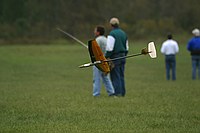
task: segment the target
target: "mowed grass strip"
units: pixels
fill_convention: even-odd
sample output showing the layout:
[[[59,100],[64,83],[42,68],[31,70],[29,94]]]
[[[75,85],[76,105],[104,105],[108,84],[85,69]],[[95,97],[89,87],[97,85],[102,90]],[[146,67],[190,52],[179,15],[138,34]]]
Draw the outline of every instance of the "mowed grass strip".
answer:
[[[189,53],[186,50],[185,45],[180,45],[180,52],[177,56],[177,81],[165,81],[165,74],[164,56],[160,54],[160,44],[157,44],[158,59],[151,59],[147,56],[136,57],[127,59],[126,70],[126,81],[127,95],[123,98],[114,98],[108,97],[103,85],[100,98],[92,98],[92,68],[80,69],[77,67],[82,64],[90,61],[89,55],[86,49],[78,44],[72,45],[24,45],[0,46],[0,132],[5,133],[10,132],[14,133],[21,132],[32,133],[41,132],[45,133],[82,132],[106,132],[130,133],[134,132],[147,133],[160,133],[167,132],[178,133],[187,132],[196,133],[200,132],[200,85],[199,80],[192,82],[191,75],[191,62]],[[142,43],[130,44],[130,53],[138,53],[146,45]]]

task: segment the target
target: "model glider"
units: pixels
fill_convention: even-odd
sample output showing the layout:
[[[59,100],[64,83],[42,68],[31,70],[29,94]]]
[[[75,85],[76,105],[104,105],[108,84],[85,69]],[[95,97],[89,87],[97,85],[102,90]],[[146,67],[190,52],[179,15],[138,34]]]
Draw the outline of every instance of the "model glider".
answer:
[[[101,50],[99,46],[95,40],[90,40],[88,43],[88,48],[91,60],[91,63],[87,63],[80,66],[78,67],[82,68],[89,67],[94,65],[100,70],[106,73],[109,73],[110,71],[110,69],[108,63],[109,62],[122,59],[127,58],[128,58],[141,55],[145,55],[150,54],[148,55],[152,58],[156,58],[157,57],[156,50],[154,42],[152,42],[148,43],[147,48],[146,47],[142,49],[140,53],[134,54],[129,55],[116,58],[110,59],[106,59]]]
[[[88,41],[88,46],[75,37],[65,31],[64,31],[59,28],[56,29],[70,37],[76,41],[83,46],[87,48],[88,48],[89,54],[92,62],[84,64],[80,66],[79,67],[79,68],[83,68],[93,66],[95,65],[97,68],[103,72],[108,73],[110,72],[110,68],[108,62],[112,62],[113,61],[122,59],[127,58],[128,58],[141,55],[146,55],[148,54],[151,58],[155,58],[157,57],[156,50],[154,42],[152,42],[148,43],[147,47],[143,48],[140,53],[134,54],[129,55],[116,58],[110,59],[106,59],[101,49],[96,41],[97,40],[92,40]]]

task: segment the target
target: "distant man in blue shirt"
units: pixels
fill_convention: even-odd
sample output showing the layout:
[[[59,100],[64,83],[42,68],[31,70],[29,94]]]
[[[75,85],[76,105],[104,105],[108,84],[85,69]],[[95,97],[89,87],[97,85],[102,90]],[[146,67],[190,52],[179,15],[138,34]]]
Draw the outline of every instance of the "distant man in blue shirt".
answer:
[[[168,38],[167,40],[163,42],[161,49],[161,53],[165,55],[165,59],[166,71],[166,76],[167,80],[170,80],[170,68],[172,71],[172,80],[176,80],[176,61],[175,56],[179,51],[178,43],[174,40],[172,39],[172,35],[170,34],[168,34],[167,38]]]
[[[195,36],[188,42],[187,49],[189,51],[190,51],[192,59],[192,79],[195,80],[196,78],[196,69],[198,69],[198,77],[200,80],[200,33],[199,28],[198,30],[197,28],[193,30],[192,33]]]
[[[106,58],[111,58],[111,59],[119,57],[126,56],[128,52],[128,39],[126,34],[123,30],[119,28],[119,22],[118,18],[111,18],[110,22],[112,29],[110,33],[107,38],[106,56]],[[126,59],[121,59],[119,60],[113,61],[114,67],[111,71],[110,74],[113,86],[115,90],[115,95],[118,96],[125,96],[126,93],[124,76]]]

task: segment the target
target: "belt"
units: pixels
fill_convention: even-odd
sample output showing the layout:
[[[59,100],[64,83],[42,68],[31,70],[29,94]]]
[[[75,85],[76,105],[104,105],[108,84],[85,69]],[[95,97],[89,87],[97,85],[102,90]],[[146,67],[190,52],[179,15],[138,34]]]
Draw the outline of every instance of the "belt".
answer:
[[[175,56],[175,54],[168,54],[170,55],[165,55],[168,56]]]

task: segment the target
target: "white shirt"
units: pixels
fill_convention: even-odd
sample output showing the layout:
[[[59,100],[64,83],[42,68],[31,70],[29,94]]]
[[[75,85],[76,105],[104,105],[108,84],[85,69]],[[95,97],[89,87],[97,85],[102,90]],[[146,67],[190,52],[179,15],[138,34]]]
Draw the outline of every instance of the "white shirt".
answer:
[[[161,49],[161,53],[165,55],[174,55],[179,52],[179,49],[178,44],[175,40],[169,39],[164,42],[163,43]]]

